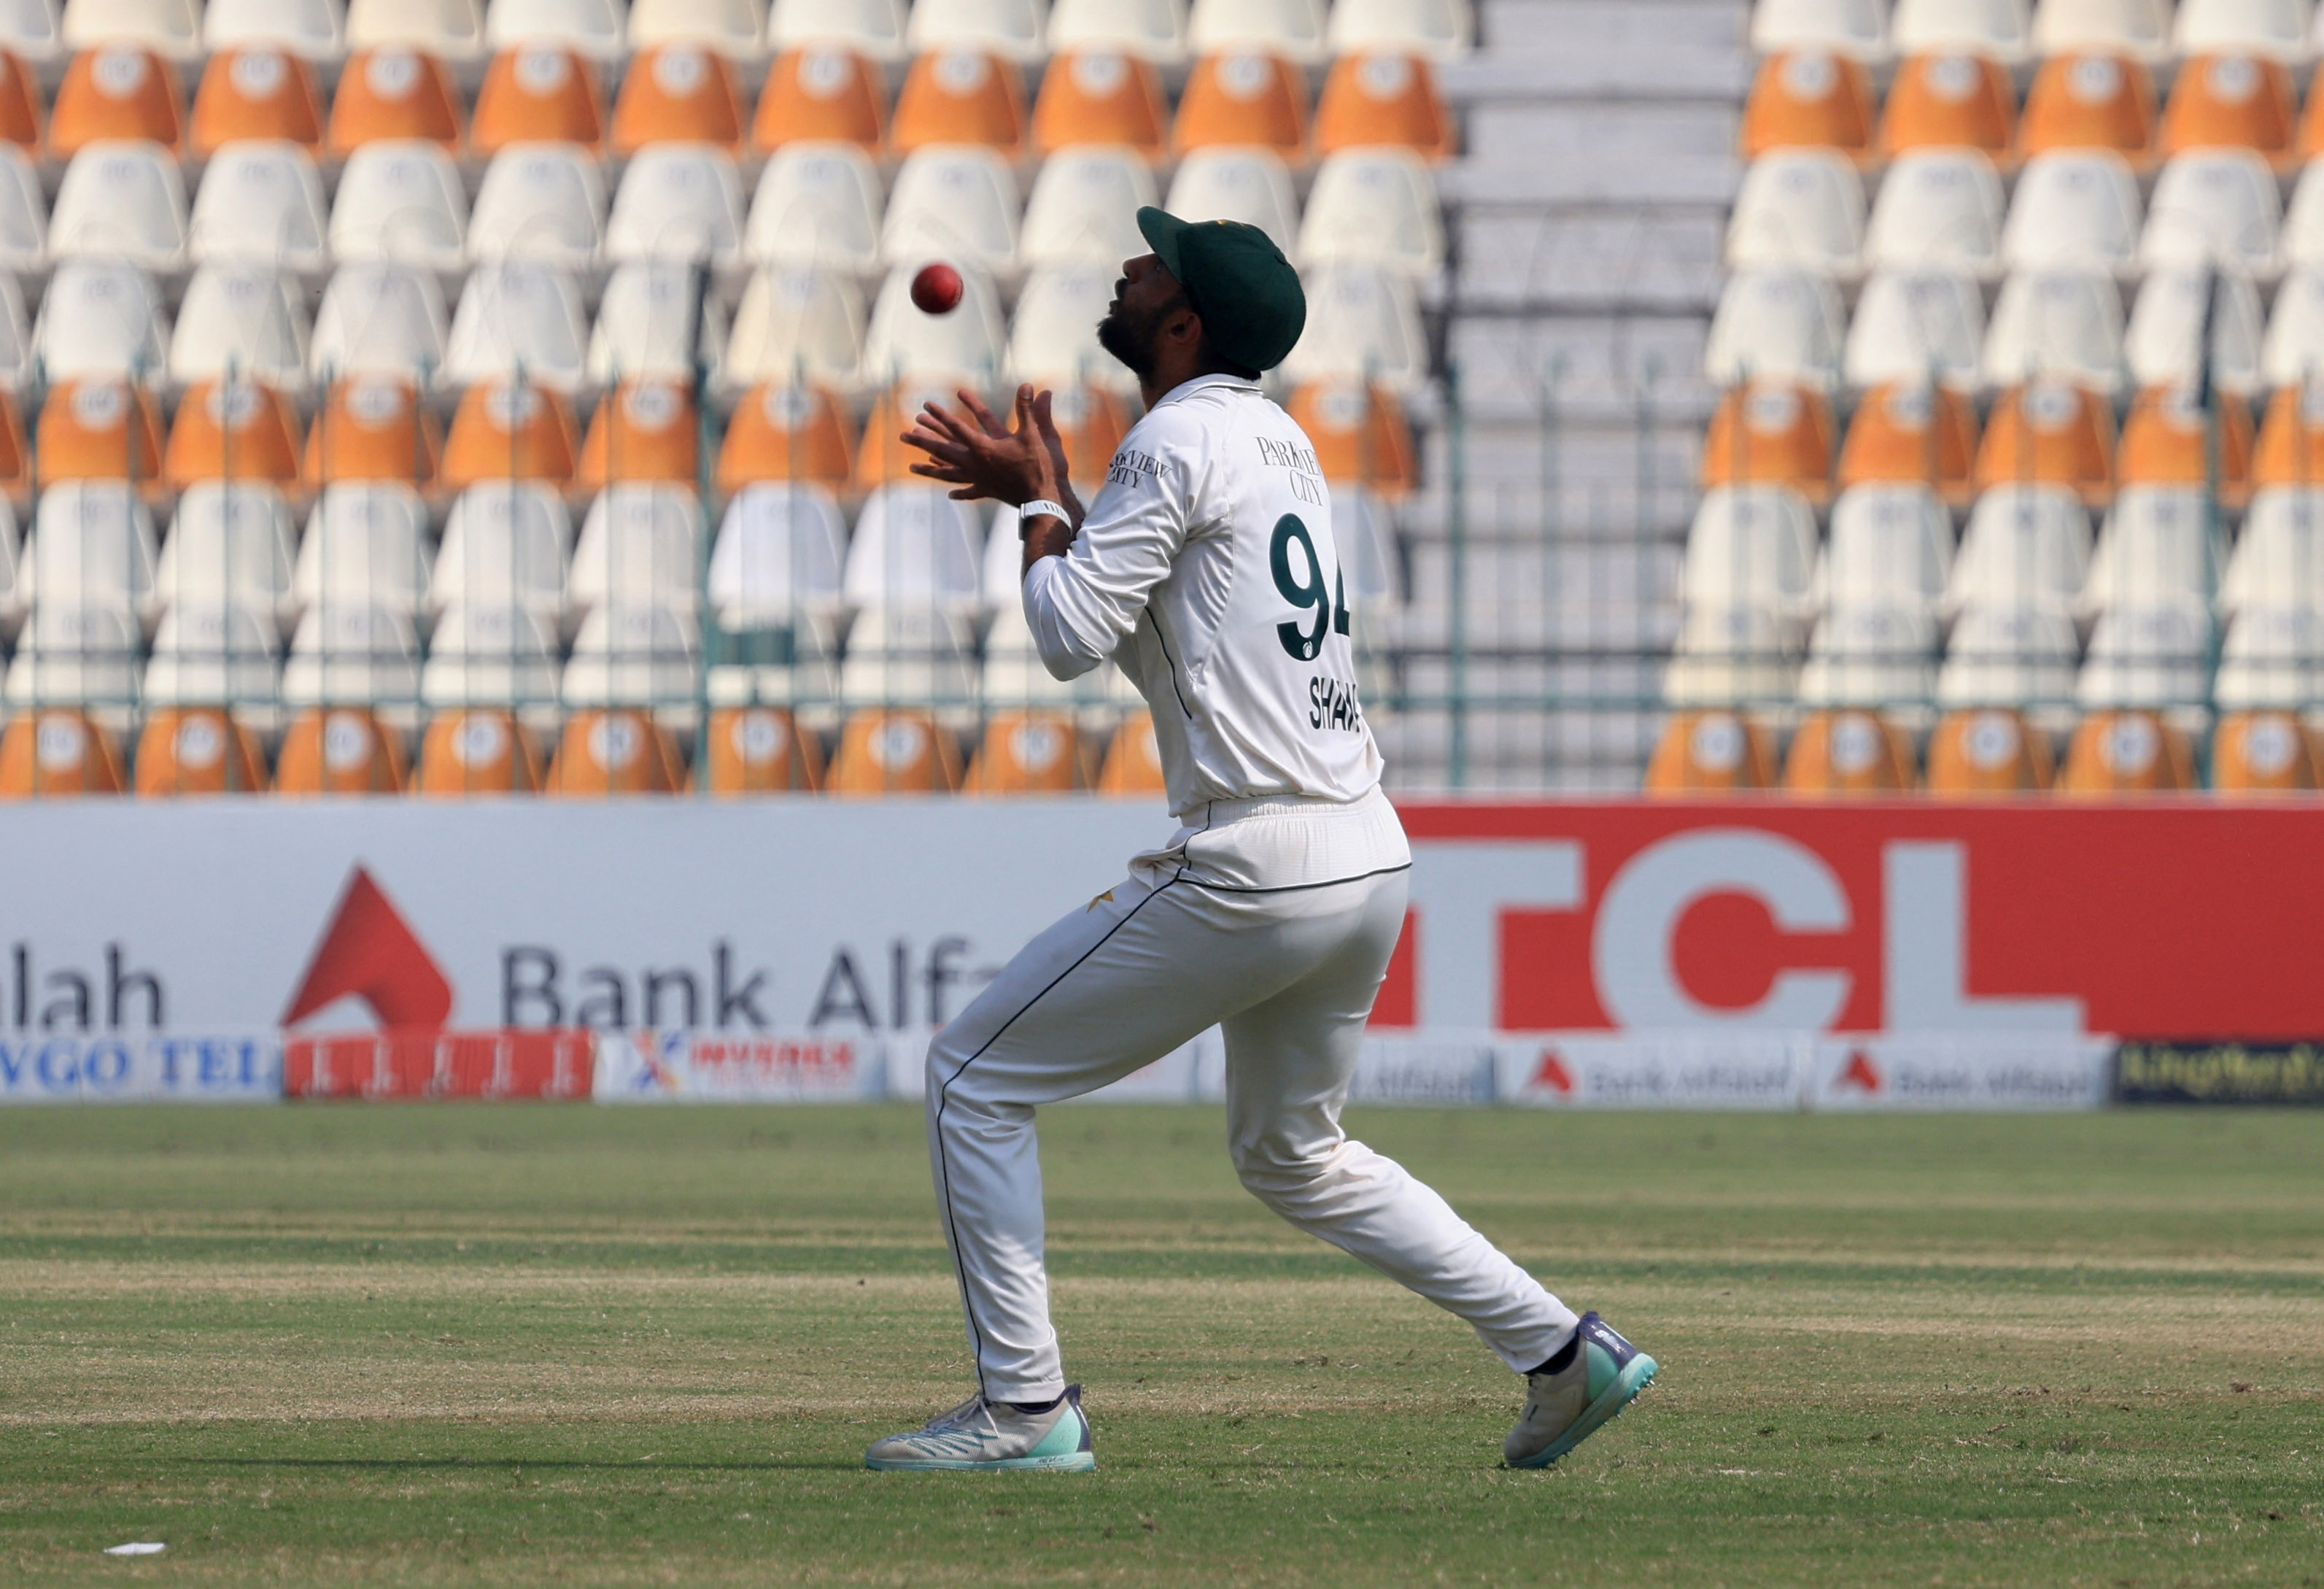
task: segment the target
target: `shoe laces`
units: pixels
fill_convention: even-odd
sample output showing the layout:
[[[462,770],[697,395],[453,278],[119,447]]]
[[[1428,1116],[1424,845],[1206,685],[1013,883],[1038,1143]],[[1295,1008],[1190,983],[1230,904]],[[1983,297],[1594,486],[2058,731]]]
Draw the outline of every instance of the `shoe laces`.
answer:
[[[980,1422],[997,1432],[998,1421],[986,1397],[980,1391],[955,1407],[932,1419],[927,1427],[927,1432],[972,1427]]]

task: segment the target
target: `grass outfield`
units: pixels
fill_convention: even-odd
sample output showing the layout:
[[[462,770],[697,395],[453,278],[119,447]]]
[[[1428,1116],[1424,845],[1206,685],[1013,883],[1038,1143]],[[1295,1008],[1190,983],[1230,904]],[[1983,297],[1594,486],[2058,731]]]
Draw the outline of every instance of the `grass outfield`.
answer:
[[[866,1474],[861,1448],[965,1393],[964,1349],[913,1108],[344,1107],[0,1111],[0,1582],[1005,1584],[2324,1584],[2324,1114],[2190,1112],[2008,1119],[1367,1112],[1356,1131],[1425,1177],[1577,1306],[1597,1306],[1665,1364],[1655,1390],[1554,1473],[1506,1473],[1496,1463],[1518,1390],[1458,1323],[1276,1223],[1233,1183],[1217,1110],[1076,1108],[1045,1113],[1056,1314],[1099,1434],[1094,1476]],[[103,1546],[163,1539],[160,1558],[109,1560]]]

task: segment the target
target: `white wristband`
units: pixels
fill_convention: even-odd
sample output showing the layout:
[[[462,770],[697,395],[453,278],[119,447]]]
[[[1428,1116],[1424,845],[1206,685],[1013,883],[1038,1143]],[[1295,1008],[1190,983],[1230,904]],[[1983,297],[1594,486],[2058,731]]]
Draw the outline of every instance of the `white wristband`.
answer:
[[[1019,536],[1022,540],[1028,533],[1030,525],[1035,519],[1042,517],[1054,517],[1072,528],[1072,518],[1067,509],[1053,500],[1038,499],[1025,503],[1019,508]]]

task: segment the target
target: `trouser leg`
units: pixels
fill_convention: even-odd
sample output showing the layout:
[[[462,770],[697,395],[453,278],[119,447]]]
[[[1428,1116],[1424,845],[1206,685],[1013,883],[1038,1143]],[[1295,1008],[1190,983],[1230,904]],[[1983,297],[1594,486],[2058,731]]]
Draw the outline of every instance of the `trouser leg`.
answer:
[[[1470,1323],[1508,1367],[1525,1372],[1563,1346],[1577,1321],[1573,1313],[1454,1213],[1441,1196],[1391,1160],[1345,1137],[1340,1120],[1373,1000],[1404,921],[1406,878],[1397,874],[1351,886],[1370,891],[1342,947],[1294,985],[1225,1021],[1231,1154],[1245,1186],[1288,1222],[1333,1244]]]

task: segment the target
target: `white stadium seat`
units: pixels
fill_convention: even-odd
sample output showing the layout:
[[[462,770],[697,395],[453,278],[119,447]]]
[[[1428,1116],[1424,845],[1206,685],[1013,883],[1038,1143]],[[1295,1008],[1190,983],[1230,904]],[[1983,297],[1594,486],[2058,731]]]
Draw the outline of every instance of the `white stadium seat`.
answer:
[[[138,142],[106,140],[86,144],[69,162],[49,220],[49,247],[55,259],[101,258],[129,263],[147,272],[166,274],[184,269],[187,257],[187,198],[175,157],[161,145]]]
[[[1342,263],[1311,273],[1306,283],[1308,311],[1305,332],[1281,367],[1284,379],[1295,383],[1323,379],[1357,378],[1400,390],[1414,388],[1426,379],[1428,356],[1411,282],[1375,267]]]
[[[134,701],[138,687],[139,620],[124,601],[116,600],[84,604],[60,600],[40,605],[18,641],[16,655],[6,677],[6,698],[11,706],[83,705],[124,707]]]
[[[148,706],[232,705],[247,711],[273,705],[278,697],[281,637],[272,612],[228,602],[207,601],[180,604],[169,609],[158,624],[143,685],[143,697]]]
[[[2023,62],[2028,57],[2030,28],[2027,0],[1898,0],[1891,22],[1892,44],[1899,56],[1947,51],[1969,51],[1991,57],[2011,66]]]
[[[1046,0],[916,0],[908,18],[905,42],[915,54],[954,47],[975,49],[1024,64],[1038,60],[1046,54]]]
[[[199,0],[66,0],[60,33],[64,44],[74,52],[106,45],[129,45],[148,49],[171,61],[189,62],[198,59],[202,51]]]
[[[883,201],[880,174],[869,154],[853,144],[796,141],[779,147],[762,171],[751,206],[743,243],[744,255],[754,264],[807,265],[863,273],[876,268]]]
[[[1253,50],[1265,51],[1300,64],[1314,64],[1326,58],[1323,0],[1192,0],[1187,36],[1193,54],[1203,56]]]
[[[2098,272],[2057,271],[2013,275],[2005,282],[1989,320],[1980,369],[1984,383],[2000,388],[2014,385],[2040,375],[2070,378],[2110,393],[2118,389],[2123,380],[2125,333],[2119,291],[2108,275]]]
[[[674,608],[626,598],[592,608],[579,624],[571,658],[564,670],[560,696],[567,708],[613,707],[685,708],[696,702],[699,636],[690,614]]]
[[[764,481],[749,485],[728,504],[714,546],[709,574],[710,596],[721,626],[733,632],[791,627],[805,622],[825,622],[842,607],[842,570],[847,533],[835,498],[822,486]]]
[[[2209,604],[2218,577],[2218,529],[2200,486],[2133,485],[2121,488],[2094,548],[2080,605],[2083,614],[2093,614],[2118,607],[2144,607],[2185,600]]]
[[[1866,282],[1848,333],[1843,366],[1847,384],[1859,389],[1891,383],[1936,383],[1965,388],[1976,383],[1985,332],[1982,296],[1975,281],[1968,276],[1932,271],[1878,271]]]
[[[2311,608],[2324,614],[2324,489],[2273,486],[2255,493],[2219,588],[2218,602],[2223,611],[2245,613],[2287,605]]]
[[[1052,0],[1047,31],[1047,44],[1051,51],[1119,51],[1166,66],[1182,63],[1186,56],[1186,19],[1185,0]]]
[[[60,0],[9,0],[0,6],[0,47],[37,68],[54,60],[62,53]]]
[[[767,7],[762,0],[632,0],[627,24],[628,42],[633,51],[671,43],[689,43],[705,46],[739,61],[753,61],[765,55]]]
[[[1956,269],[1987,279],[1999,273],[2005,211],[2003,186],[1990,159],[1980,151],[1930,147],[1900,153],[1888,166],[1871,211],[1863,246],[1867,268]]]
[[[524,142],[502,148],[485,171],[468,227],[467,245],[471,260],[484,263],[521,257],[576,273],[592,269],[603,243],[607,198],[597,160],[577,145]]]
[[[897,175],[881,233],[881,257],[891,266],[933,259],[1006,277],[1016,271],[1019,200],[1014,174],[998,151],[980,145],[945,144],[921,148],[907,158]]]
[[[1690,531],[1682,580],[1683,597],[1689,605],[1708,608],[1756,607],[1789,621],[1803,615],[1809,605],[1818,536],[1813,512],[1797,493],[1780,485],[1716,487],[1705,494]]]
[[[297,627],[281,679],[281,698],[291,707],[416,703],[420,696],[420,667],[418,636],[410,611],[349,596],[329,599],[306,612]]]
[[[1085,263],[1118,269],[1121,263],[1148,250],[1135,222],[1136,209],[1157,203],[1153,173],[1148,162],[1132,150],[1103,145],[1079,145],[1057,151],[1043,162],[1028,200],[1018,244],[1019,257],[1028,268],[1065,263]]]
[[[1860,271],[1866,217],[1862,178],[1852,162],[1836,150],[1800,147],[1774,150],[1755,160],[1746,171],[1727,234],[1726,256],[1733,268],[1797,268],[1845,279]],[[1307,221],[1313,226],[1316,203],[1311,195]]]
[[[1817,597],[1828,609],[1908,607],[1932,612],[1947,584],[1952,558],[1951,517],[1934,492],[1925,485],[1911,484],[1860,484],[1842,493],[1833,505],[1829,540],[1814,581]]]
[[[1890,52],[1888,0],[1758,0],[1753,8],[1750,43],[1757,52],[1767,54],[1797,50],[1829,51],[1869,61],[1886,60]]]
[[[151,515],[130,482],[122,481],[66,481],[51,484],[41,495],[17,572],[17,593],[38,614],[43,607],[121,607],[145,611],[152,605],[156,579],[157,538]]]
[[[205,264],[193,274],[179,313],[168,358],[171,379],[180,384],[229,376],[256,380],[294,395],[307,387],[309,332],[302,296],[289,280],[264,264]]]
[[[1953,626],[1938,679],[1937,702],[1942,708],[2059,707],[2071,697],[2080,643],[2070,617],[2061,605],[1976,605],[1962,613]]]
[[[2090,529],[2087,512],[2070,489],[2045,485],[2012,485],[1990,488],[1976,502],[1951,570],[1943,602],[1945,611],[1957,614],[1974,606],[2003,608],[2047,605],[2065,613],[2078,601],[2087,579],[2090,550]]]
[[[1469,0],[1335,0],[1327,24],[1327,42],[1333,55],[1388,52],[1411,55],[1438,61],[1455,60],[1467,53],[1473,39],[1474,24]]]
[[[1675,652],[1664,676],[1664,699],[1674,707],[1764,707],[1794,697],[1800,661],[1794,627],[1781,615],[1763,606],[1695,607],[1687,612]]]
[[[554,487],[537,482],[493,481],[469,487],[453,503],[434,565],[429,596],[430,606],[440,611],[457,605],[514,605],[540,614],[552,623],[562,607],[573,531],[566,503]]]
[[[2124,158],[2111,151],[2074,149],[2041,153],[2027,162],[2020,176],[2003,236],[2003,256],[2010,270],[2089,269],[2126,274],[2134,267],[2143,217],[2136,180]]]
[[[1102,704],[1103,697],[1093,682],[1120,670],[1103,666],[1072,680],[1057,680],[1040,661],[1038,647],[1019,604],[999,606],[985,640],[978,688],[984,708],[1084,708]]]
[[[839,677],[840,699],[850,707],[932,703],[947,717],[963,715],[973,700],[978,674],[972,635],[966,619],[961,614],[931,610],[924,605],[894,610],[872,609],[860,614],[852,626]]]
[[[586,366],[590,382],[602,386],[640,375],[689,380],[698,367],[710,369],[721,356],[727,340],[727,327],[715,300],[703,300],[690,266],[662,262],[618,266],[607,282],[589,344]]]
[[[408,615],[421,608],[430,576],[429,519],[428,508],[412,487],[392,482],[344,482],[323,488],[298,550],[292,592],[300,607],[311,609],[319,605],[377,605]]]
[[[798,384],[825,383],[849,386],[857,381],[863,353],[865,310],[853,280],[842,273],[799,267],[779,267],[759,271],[748,282],[737,308],[721,367],[725,385],[738,389],[770,381]]]
[[[485,41],[494,51],[520,45],[548,42],[562,45],[595,60],[610,61],[620,60],[627,50],[626,9],[622,0],[489,0],[485,13]]]
[[[1855,604],[1831,611],[1817,624],[1797,687],[1801,705],[1814,708],[1854,707],[1896,710],[1928,701],[1935,689],[1938,628],[1932,614],[1924,606],[1898,603],[1886,605]]]
[[[346,22],[338,0],[208,0],[203,17],[203,43],[211,51],[251,46],[276,47],[316,62],[336,62],[346,55]]]
[[[443,367],[444,379],[458,386],[521,375],[526,381],[562,392],[576,391],[587,380],[587,322],[577,285],[562,272],[525,261],[512,260],[477,267],[469,278],[452,321]]]
[[[1236,219],[1257,226],[1289,255],[1296,246],[1299,216],[1289,174],[1281,158],[1268,149],[1229,147],[1202,147],[1188,152],[1179,164],[1162,208],[1185,220]]]
[[[226,144],[208,161],[192,207],[189,230],[190,259],[197,264],[225,263],[261,263],[301,275],[318,276],[327,268],[326,204],[321,179],[311,156],[298,144],[283,142],[251,141]]]
[[[2180,0],[2173,41],[2179,53],[2188,56],[2209,54],[2257,55],[2289,62],[2305,61],[2312,52],[2310,31],[2312,16],[2311,0]]]
[[[392,374],[424,383],[439,374],[445,358],[448,315],[440,287],[433,272],[390,263],[346,265],[336,272],[327,286],[317,316],[310,347],[311,370],[318,382],[327,383],[344,374]]]
[[[2203,363],[2202,328],[2208,313],[2210,321],[2209,374],[2225,390],[2248,393],[2259,385],[2264,330],[2258,291],[2248,279],[2236,275],[2213,275],[2205,271],[2172,269],[2154,271],[2141,283],[2126,335],[2125,356],[2134,382],[2141,386],[2193,384]]]
[[[2171,52],[2171,0],[2042,0],[2034,14],[2032,36],[2034,50],[2043,56],[2081,51],[2116,52],[2150,64],[2167,60]]]
[[[341,263],[392,261],[451,274],[466,264],[466,195],[461,178],[449,155],[438,144],[422,140],[392,140],[369,143],[352,152],[339,177],[328,229],[331,253]]]
[[[843,592],[848,602],[861,609],[946,608],[973,612],[980,604],[980,563],[985,538],[982,518],[976,505],[951,499],[942,485],[914,483],[886,485],[870,494],[859,516],[844,569]]]
[[[1443,265],[1445,246],[1434,183],[1425,162],[1409,149],[1382,146],[1344,150],[1327,157],[1318,168],[1299,233],[1297,260],[1305,268],[1346,262],[1376,265],[1417,280],[1434,276]],[[1860,182],[1856,219],[1861,224]]]
[[[697,604],[702,577],[700,559],[700,505],[693,490],[663,483],[628,482],[609,485],[589,508],[576,542],[567,589],[568,606],[584,611],[612,602],[639,601],[650,605],[691,611]]]
[[[14,393],[34,374],[35,342],[21,289],[14,276],[0,273],[0,390]]]
[[[2211,625],[2208,608],[2200,601],[2187,600],[2111,608],[2098,616],[2074,695],[2079,705],[2089,710],[2138,708],[2158,709],[2207,704],[2210,677]]]
[[[130,376],[143,383],[158,382],[164,374],[170,333],[159,287],[143,272],[126,263],[100,260],[68,260],[58,266],[43,295],[33,340],[37,359],[51,383],[88,375]]]
[[[2307,708],[2324,697],[2324,614],[2312,607],[2271,606],[2243,611],[2229,621],[2213,687],[2215,703],[2221,710],[2235,711],[2270,707]]]
[[[909,378],[957,379],[989,384],[998,377],[1004,361],[1005,319],[991,280],[973,269],[962,272],[965,291],[961,304],[947,315],[930,315],[918,309],[909,298],[913,266],[906,263],[890,271],[876,300],[863,341],[860,379],[873,385]],[[742,379],[740,372],[731,372],[729,379]]]
[[[1840,364],[1842,316],[1838,293],[1831,282],[1799,271],[1747,271],[1735,273],[1723,289],[1706,346],[1704,370],[1713,383],[1724,386],[1748,380],[1787,380],[1827,389],[1837,383]]]
[[[1388,506],[1373,494],[1353,486],[1330,487],[1333,533],[1342,567],[1348,574],[1347,599],[1357,611],[1384,616],[1402,607],[1406,598],[1404,577]]]
[[[778,51],[802,45],[840,44],[880,62],[893,62],[905,58],[906,0],[774,0],[769,20],[770,46]]]
[[[179,498],[157,564],[155,597],[162,605],[228,603],[281,615],[289,614],[293,601],[292,541],[297,531],[287,502],[276,487],[243,482],[205,481],[189,485]]]
[[[455,63],[475,61],[486,54],[483,0],[348,0],[346,32],[350,50],[395,46],[415,49]]]
[[[666,143],[649,145],[631,161],[621,180],[607,227],[604,254],[609,263],[657,258],[706,263],[717,270],[730,270],[740,263],[743,217],[742,194],[733,158],[721,150],[706,144]]]
[[[0,145],[0,271],[18,274],[39,274],[48,269],[48,208],[40,174],[29,152],[17,145]]]
[[[2324,265],[2324,161],[2315,161],[2303,168],[2296,183],[2283,225],[2280,245],[2287,264],[2293,268],[2310,264]]]
[[[2280,270],[2281,200],[2274,175],[2263,157],[2249,150],[2210,148],[2178,154],[2160,171],[2149,205],[2137,259],[2143,270],[2211,267],[2271,280]]]
[[[1093,265],[1066,265],[1037,270],[1028,281],[1012,318],[1007,360],[1013,379],[1047,386],[1098,385],[1126,393],[1136,390],[1136,377],[1100,346],[1095,329],[1112,298],[1117,271]]]
[[[433,707],[542,705],[555,699],[559,678],[550,624],[533,610],[510,605],[463,605],[446,610],[436,624],[421,679],[420,697]]]

